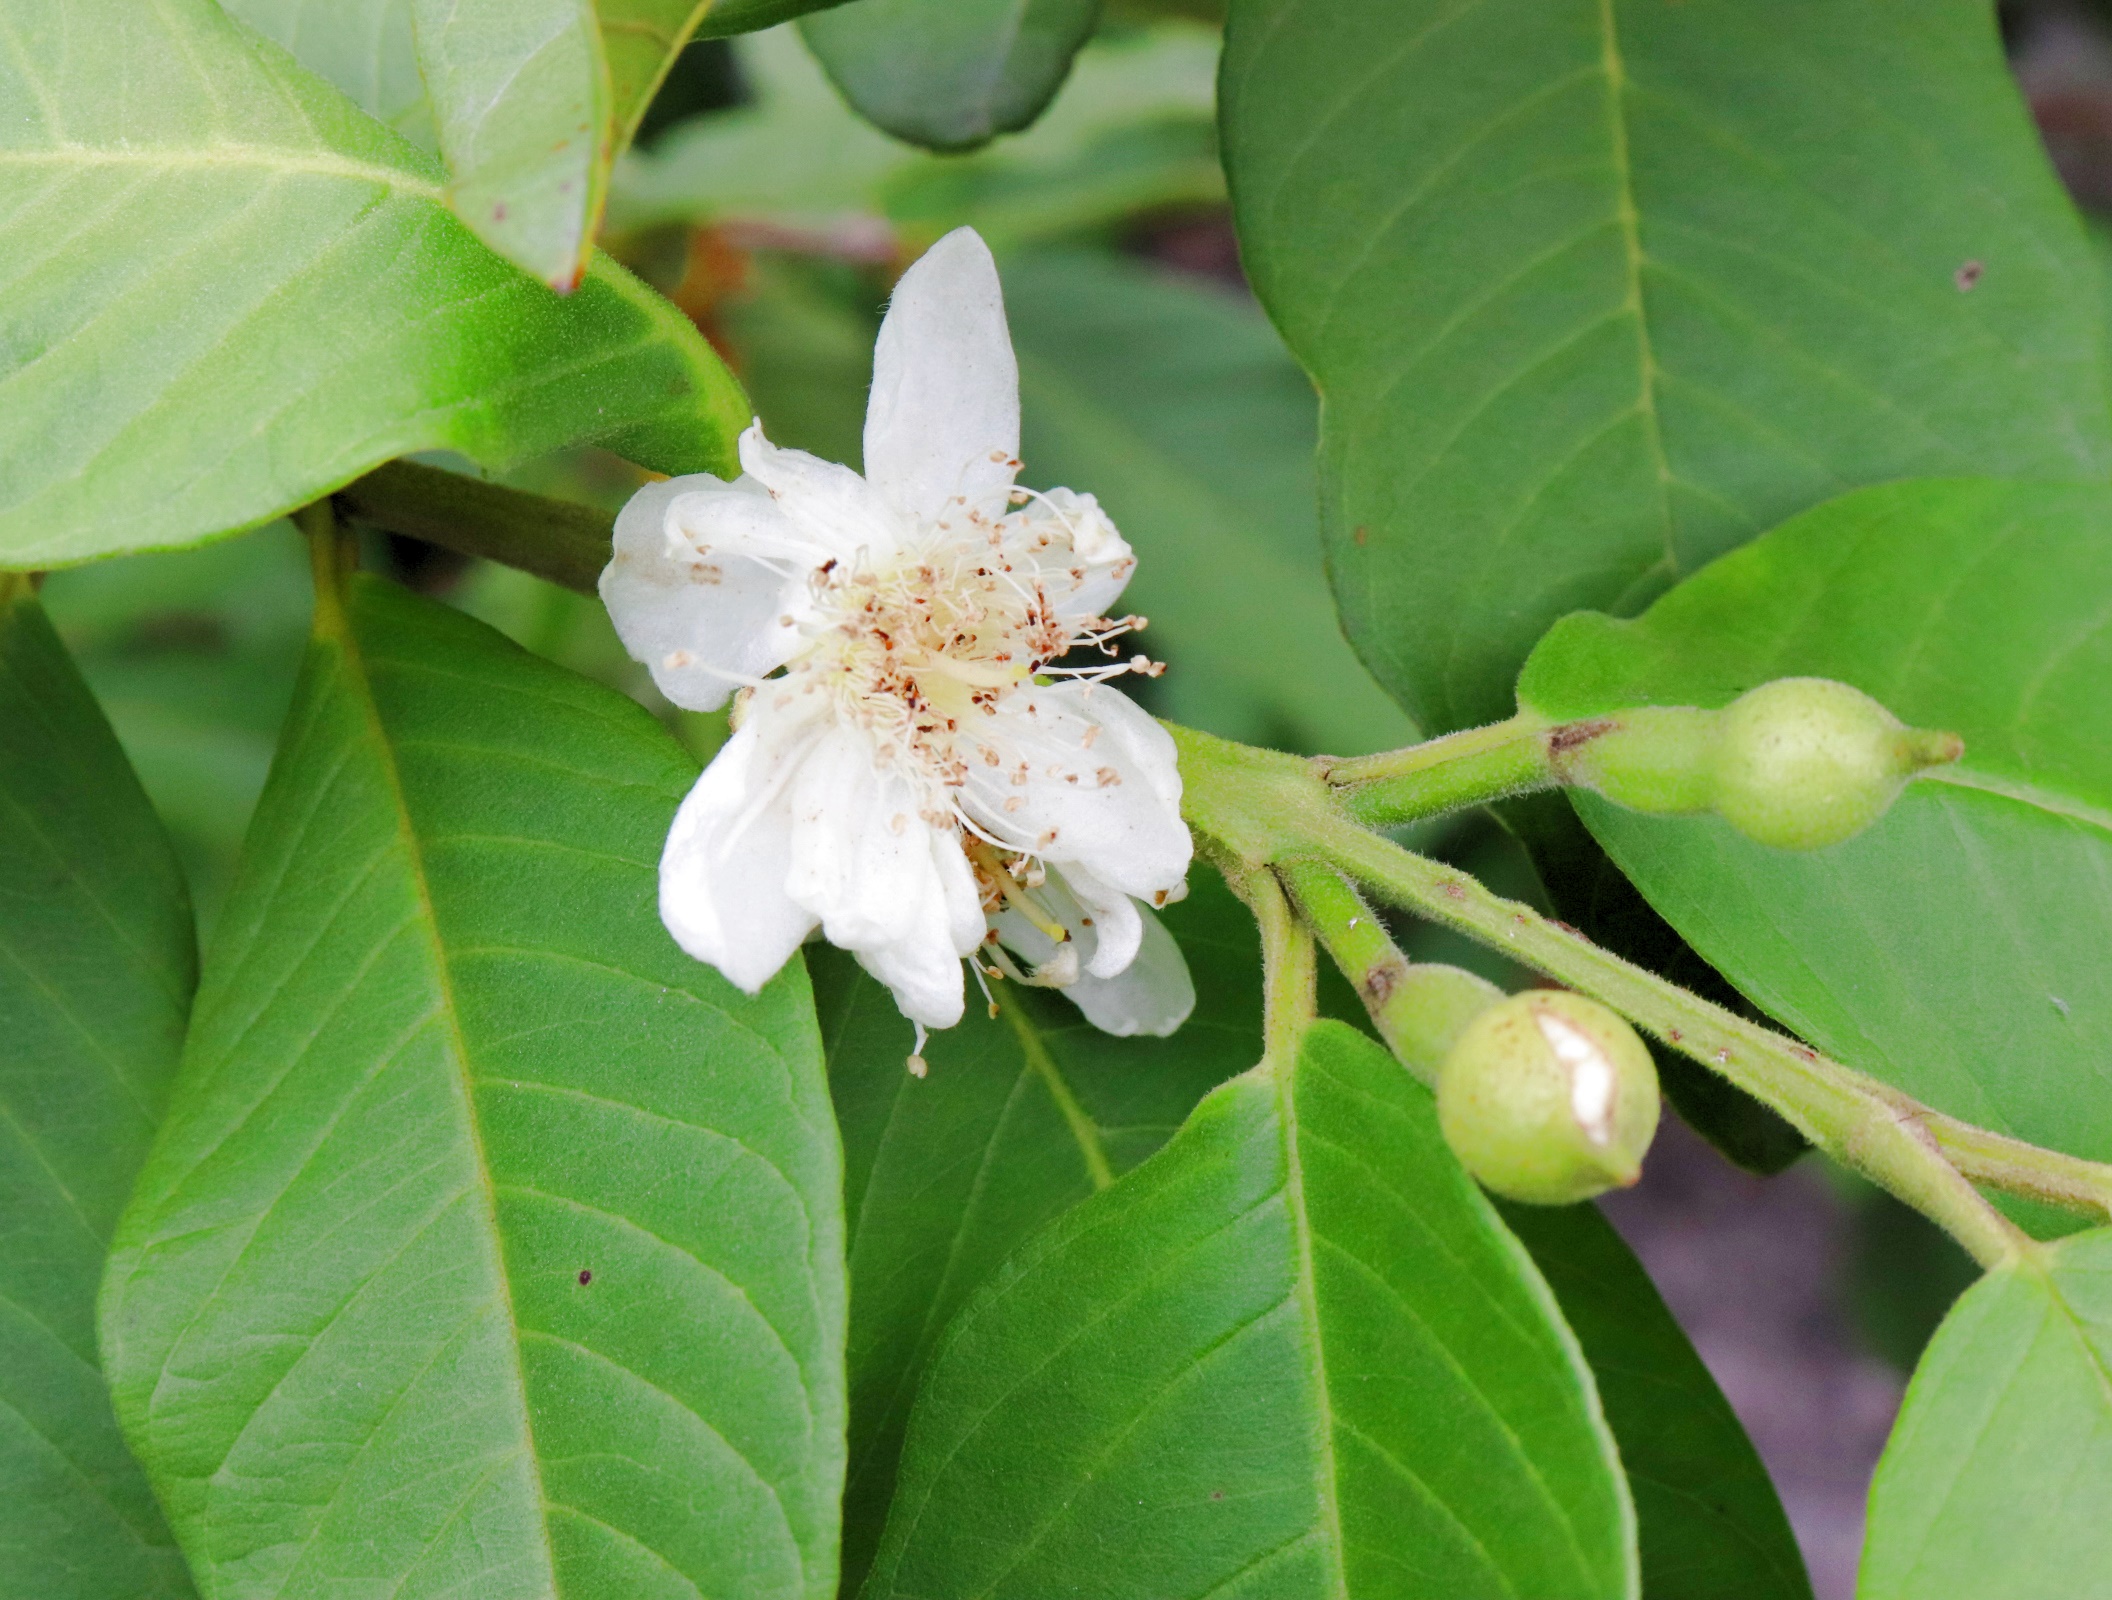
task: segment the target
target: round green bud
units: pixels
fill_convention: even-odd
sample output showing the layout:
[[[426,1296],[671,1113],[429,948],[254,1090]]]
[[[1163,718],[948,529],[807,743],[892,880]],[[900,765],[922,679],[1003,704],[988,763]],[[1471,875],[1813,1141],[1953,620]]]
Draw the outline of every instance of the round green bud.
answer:
[[[1889,808],[1907,778],[1930,765],[1956,758],[1962,747],[1955,736],[1907,729],[1883,705],[1848,684],[1817,678],[1787,678],[1764,684],[1743,695],[1721,714],[1715,761],[1712,808],[1748,838],[1784,850],[1813,850],[1839,843],[1859,834]]]
[[[1481,1014],[1465,1029],[1440,1070],[1437,1097],[1441,1130],[1463,1165],[1484,1187],[1506,1198],[1533,1204],[1566,1205],[1636,1181],[1661,1113],[1658,1079],[1647,1048],[1625,1020],[1596,1001],[1565,991],[1534,990],[1511,996]]]

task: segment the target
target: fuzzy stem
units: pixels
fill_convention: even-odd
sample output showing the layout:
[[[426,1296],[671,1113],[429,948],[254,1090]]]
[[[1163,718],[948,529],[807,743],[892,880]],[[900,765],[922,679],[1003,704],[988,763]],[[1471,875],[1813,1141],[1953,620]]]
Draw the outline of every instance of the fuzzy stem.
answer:
[[[1317,1013],[1315,949],[1311,933],[1299,922],[1276,876],[1265,870],[1227,877],[1256,916],[1262,943],[1264,998],[1264,1066],[1287,1072],[1295,1062],[1302,1038]]]
[[[1382,1039],[1408,1070],[1434,1089],[1439,1069],[1466,1022],[1503,997],[1501,989],[1474,974],[1439,964],[1411,964],[1391,939],[1382,921],[1347,880],[1331,867],[1316,861],[1282,862],[1276,870],[1332,960],[1355,987]]]
[[[595,593],[598,576],[611,557],[613,517],[600,510],[484,482],[464,475],[396,460],[345,486],[334,498],[347,515],[382,529],[509,565],[587,595]]]
[[[1328,785],[1341,790],[1348,813],[1369,827],[1393,826],[1552,786],[1558,781],[1549,764],[1546,736],[1553,726],[1544,718],[1522,714],[1508,721],[1471,729],[1403,749],[1357,758],[1320,758],[1315,764]]]
[[[1956,1168],[1975,1183],[2112,1220],[2112,1167],[2040,1147],[1919,1107],[1915,1113],[1925,1131]]]
[[[1467,934],[1620,1011],[1632,1021],[1751,1092],[1836,1156],[1943,1226],[1984,1266],[1997,1265],[2033,1248],[2030,1241],[1980,1195],[1924,1128],[1925,1112],[1892,1090],[1777,1034],[1753,1024],[1605,951],[1521,904],[1502,900],[1465,873],[1423,858],[1344,822],[1330,831],[1329,853],[1341,866],[1395,903]]]

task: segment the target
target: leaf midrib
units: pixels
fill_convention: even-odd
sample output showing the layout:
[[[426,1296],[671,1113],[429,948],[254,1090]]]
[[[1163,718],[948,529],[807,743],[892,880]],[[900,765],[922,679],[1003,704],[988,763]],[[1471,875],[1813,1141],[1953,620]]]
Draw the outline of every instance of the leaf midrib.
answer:
[[[204,146],[131,146],[120,148],[67,143],[44,149],[0,149],[0,167],[67,169],[122,168],[264,171],[299,177],[339,179],[373,184],[413,198],[443,203],[443,189],[405,168],[386,166],[320,151],[305,152],[245,143],[216,143]]]
[[[1622,237],[1627,294],[1622,306],[1634,319],[1639,363],[1637,411],[1645,423],[1655,470],[1666,570],[1675,579],[1680,572],[1670,490],[1672,480],[1657,403],[1657,390],[1661,374],[1654,355],[1642,282],[1644,260],[1626,113],[1628,79],[1619,40],[1614,0],[1599,0],[1601,43],[1601,69],[1608,83],[1608,130],[1616,193],[1616,217]]]
[[[462,1120],[471,1142],[474,1177],[495,1252],[499,1233],[497,1196],[479,1118],[467,1044],[462,1032],[452,970],[440,934],[423,852],[409,809],[398,763],[374,696],[365,658],[347,612],[341,580],[318,582],[316,622],[319,638],[327,637],[340,650],[350,690],[375,749],[417,902],[417,922],[428,948],[440,994],[438,1012],[449,1039],[454,1088],[459,1095]],[[558,1566],[549,1526],[549,1510],[521,1364],[522,1331],[502,1253],[494,1274],[510,1338],[511,1384],[536,1511],[536,1522],[549,1594],[558,1595]]]

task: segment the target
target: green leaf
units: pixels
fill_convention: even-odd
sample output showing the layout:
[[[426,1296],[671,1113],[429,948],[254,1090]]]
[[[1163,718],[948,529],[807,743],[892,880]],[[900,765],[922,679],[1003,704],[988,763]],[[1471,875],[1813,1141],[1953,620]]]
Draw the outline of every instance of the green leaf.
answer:
[[[312,1593],[343,1585],[401,1597],[832,1597],[843,1444],[841,1163],[805,977],[797,963],[751,1000],[678,952],[655,917],[657,853],[694,766],[642,709],[527,654],[480,624],[372,579],[354,577],[344,602],[326,593],[303,682],[206,970],[174,1100],[114,1249],[103,1301],[104,1351],[119,1414],[212,1600]]]
[[[95,1302],[106,1247],[155,1129],[176,1065],[197,970],[192,925],[181,871],[147,800],[89,692],[26,586],[0,585],[0,1038],[0,1452],[0,1590],[40,1600],[177,1600],[192,1593],[180,1555],[119,1433],[96,1357]]]
[[[39,598],[108,719],[184,865],[203,943],[209,941],[252,812],[265,780],[308,637],[313,596],[304,549],[290,526],[281,522],[247,535],[188,550],[85,565],[51,575]]]
[[[203,0],[21,0],[10,16],[18,48],[0,55],[0,103],[26,108],[0,135],[0,257],[8,261],[0,350],[0,564],[32,568],[185,543],[263,522],[400,453],[445,446],[493,468],[584,439],[606,444],[663,471],[725,468],[748,410],[737,386],[685,318],[618,267],[602,262],[570,300],[560,300],[493,257],[444,209],[437,165]]]
[[[1645,818],[1578,795],[1578,809],[1617,864],[1701,955],[1764,1008],[1820,1048],[1956,1116],[2083,1156],[2112,1158],[2112,974],[2102,955],[2112,944],[2112,781],[2112,635],[2104,609],[2112,588],[2112,490],[1964,480],[1882,485],[1817,508],[1685,582],[1633,623],[1582,615],[1560,624],[1535,653],[1517,689],[1521,703],[1564,718],[1643,703],[1719,706],[1764,680],[1803,673],[1855,683],[1912,724],[1961,733],[1965,758],[1910,784],[1885,818],[1848,844],[1808,854],[1769,851],[1713,818]]]
[[[310,71],[332,82],[369,114],[428,151],[438,152],[439,138],[432,105],[420,73],[413,24],[414,0],[220,0],[221,8],[283,47]]]
[[[1811,1600],[1811,1588],[1794,1535],[1763,1465],[1733,1411],[1631,1251],[1594,1207],[1539,1208],[1498,1203],[1503,1219],[1531,1253],[1590,1363],[1638,1512],[1642,1594],[1649,1600]]]
[[[632,138],[652,96],[710,4],[704,0],[228,0],[227,9],[280,44],[311,70],[333,82],[370,114],[444,156],[450,176],[448,202],[492,249],[561,290],[570,291],[589,267],[611,163]]]
[[[1056,94],[1097,20],[1100,0],[861,0],[810,17],[799,25],[806,40],[849,102],[872,123],[902,139],[938,150],[965,150],[1032,123]]]
[[[1167,715],[1230,737],[1337,752],[1362,752],[1412,742],[1416,731],[1359,664],[1343,639],[1326,592],[1312,514],[1316,408],[1310,388],[1263,319],[1233,295],[1159,271],[1082,253],[1020,256],[1005,262],[1007,302],[1021,365],[1025,454],[1033,482],[1066,484],[1098,495],[1139,554],[1139,568],[1121,603],[1152,619],[1145,645],[1163,650],[1175,666],[1162,684]]]
[[[2112,1485],[2112,1232],[2099,1230],[2063,1241],[1989,1274],[1954,1307],[1920,1363],[1873,1484],[1869,1525],[1857,1594],[1863,1600],[2092,1600],[2103,1593],[2112,1557],[2112,1523],[2103,1514]]]
[[[1985,0],[1928,0],[1907,18],[1891,0],[1491,0],[1233,0],[1223,84],[1227,163],[1249,276],[1324,395],[1324,518],[1337,595],[1358,650],[1421,723],[1439,731],[1502,717],[1515,672],[1544,628],[1580,605],[1629,612],[1681,576],[1809,505],[1865,483],[1943,473],[2100,478],[2112,467],[2103,310],[2087,245],[2019,101]]]
[[[852,1306],[849,1352],[850,1458],[845,1507],[844,1587],[853,1589],[870,1562],[893,1494],[896,1464],[918,1379],[951,1315],[1035,1229],[1112,1182],[1162,1145],[1206,1092],[1251,1064],[1260,1054],[1259,951],[1252,918],[1213,871],[1198,869],[1189,899],[1162,912],[1198,983],[1196,1014],[1170,1039],[1114,1038],[1093,1030],[1067,1001],[1013,984],[993,985],[1004,1015],[993,1019],[978,1010],[925,1044],[929,1075],[920,1082],[903,1070],[913,1034],[886,991],[840,952],[818,946],[810,958],[845,1151]]]
[[[1569,1600],[1636,1594],[1633,1514],[1587,1367],[1530,1260],[1443,1146],[1428,1094],[1375,1044],[1339,1023],[1318,1023],[1295,1062],[1257,1070],[1215,1091],[1159,1155],[1039,1233],[952,1322],[916,1404],[894,1514],[865,1595],[871,1600],[1052,1595],[1302,1597],[1560,1595]]]
[[[704,38],[721,38],[766,29],[806,14],[844,4],[847,0],[716,0],[708,8],[697,36]]]

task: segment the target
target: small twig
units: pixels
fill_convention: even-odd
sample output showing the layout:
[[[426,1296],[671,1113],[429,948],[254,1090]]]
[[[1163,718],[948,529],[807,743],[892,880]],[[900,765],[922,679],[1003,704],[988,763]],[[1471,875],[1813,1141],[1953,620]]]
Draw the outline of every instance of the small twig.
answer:
[[[1434,1087],[1441,1064],[1468,1022],[1503,997],[1503,991],[1475,974],[1450,966],[1411,963],[1392,940],[1383,922],[1342,875],[1324,862],[1292,861],[1277,868],[1304,918],[1337,966],[1356,989],[1382,1039],[1400,1062],[1425,1084]]]
[[[387,464],[344,487],[334,498],[343,514],[387,531],[515,567],[586,595],[595,593],[598,576],[610,559],[614,520],[608,513],[586,506],[511,489],[459,474],[398,460]]]

